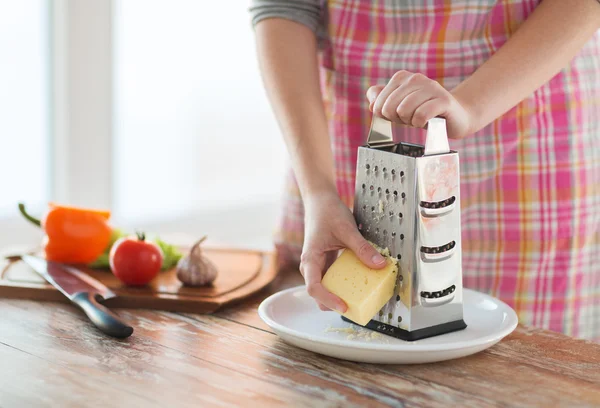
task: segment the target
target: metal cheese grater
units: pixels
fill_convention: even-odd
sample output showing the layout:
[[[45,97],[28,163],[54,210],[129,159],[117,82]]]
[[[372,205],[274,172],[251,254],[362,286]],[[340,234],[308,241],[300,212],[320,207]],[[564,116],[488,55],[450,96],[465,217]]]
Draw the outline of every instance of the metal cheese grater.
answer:
[[[365,238],[383,248],[388,248],[391,256],[398,258],[399,273],[394,296],[365,327],[405,340],[416,340],[466,328],[463,317],[459,180],[459,158],[457,152],[449,150],[445,118],[434,118],[428,122],[425,146],[405,143],[394,143],[391,122],[374,115],[366,146],[359,146],[356,179],[356,191],[354,205],[354,215],[359,229]]]

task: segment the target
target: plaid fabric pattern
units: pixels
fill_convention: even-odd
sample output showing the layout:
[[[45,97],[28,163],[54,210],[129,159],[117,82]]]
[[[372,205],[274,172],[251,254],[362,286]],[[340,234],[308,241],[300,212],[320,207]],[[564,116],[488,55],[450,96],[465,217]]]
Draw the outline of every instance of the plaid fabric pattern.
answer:
[[[465,286],[491,294],[511,305],[517,312],[522,323],[565,333],[577,337],[600,340],[600,31],[586,45],[567,67],[514,108],[477,133],[461,141],[450,141],[451,147],[459,152],[461,163],[463,270]],[[420,72],[451,89],[471,74],[508,40],[510,36],[535,8],[540,0],[414,0],[392,1],[333,0],[326,3],[328,39],[322,52],[322,84],[337,175],[337,187],[343,200],[352,207],[357,147],[365,142],[371,119],[365,94],[370,85],[383,84],[398,70]],[[289,173],[283,215],[276,241],[281,262],[298,264],[303,238],[303,207],[294,176]],[[423,143],[422,130],[399,127],[396,131],[400,141]]]

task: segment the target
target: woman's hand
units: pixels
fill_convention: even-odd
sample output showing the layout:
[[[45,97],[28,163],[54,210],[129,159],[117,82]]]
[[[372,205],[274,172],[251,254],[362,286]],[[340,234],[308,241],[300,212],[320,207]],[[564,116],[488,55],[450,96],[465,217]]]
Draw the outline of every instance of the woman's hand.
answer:
[[[372,86],[367,92],[367,98],[370,103],[370,109],[375,115],[384,117],[393,122],[420,128],[425,127],[427,121],[437,116],[444,117],[447,123],[448,138],[461,139],[471,133],[471,125],[472,121],[470,112],[448,91],[437,82],[421,74],[404,71],[398,71],[390,80],[387,85]]]
[[[386,265],[385,258],[370,244],[363,237],[358,230],[354,217],[348,208],[335,193],[325,193],[320,195],[308,197],[305,201],[305,237],[303,251],[301,259],[300,270],[305,280],[309,295],[316,300],[321,310],[335,310],[344,313],[348,308],[342,299],[326,290],[321,284],[322,276],[336,258],[338,250],[345,248],[353,251],[365,265],[375,269],[380,269]]]

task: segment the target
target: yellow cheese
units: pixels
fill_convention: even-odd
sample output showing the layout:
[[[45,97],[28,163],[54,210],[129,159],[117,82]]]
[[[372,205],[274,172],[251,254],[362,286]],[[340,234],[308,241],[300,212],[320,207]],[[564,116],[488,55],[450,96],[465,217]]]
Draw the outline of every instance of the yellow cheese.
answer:
[[[322,284],[326,289],[340,297],[349,306],[343,316],[362,326],[366,325],[389,300],[393,296],[398,270],[397,261],[389,256],[389,251],[378,248],[374,245],[386,257],[387,265],[381,269],[372,269],[363,264],[352,251],[346,248],[326,272],[322,280]]]

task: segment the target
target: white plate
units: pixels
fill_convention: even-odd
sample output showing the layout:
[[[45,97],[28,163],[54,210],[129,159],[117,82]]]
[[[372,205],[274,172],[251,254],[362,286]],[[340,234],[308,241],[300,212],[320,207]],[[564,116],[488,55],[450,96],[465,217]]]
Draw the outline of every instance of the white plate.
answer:
[[[459,331],[411,342],[398,339],[372,331],[342,320],[337,312],[321,312],[314,301],[305,291],[305,286],[299,286],[271,295],[260,304],[258,311],[260,317],[268,325],[285,341],[295,346],[321,354],[341,359],[371,363],[406,364],[428,363],[459,358],[476,353],[492,346],[513,331],[518,323],[517,315],[508,305],[491,296],[467,289],[463,289],[464,308],[464,319],[468,328]]]

